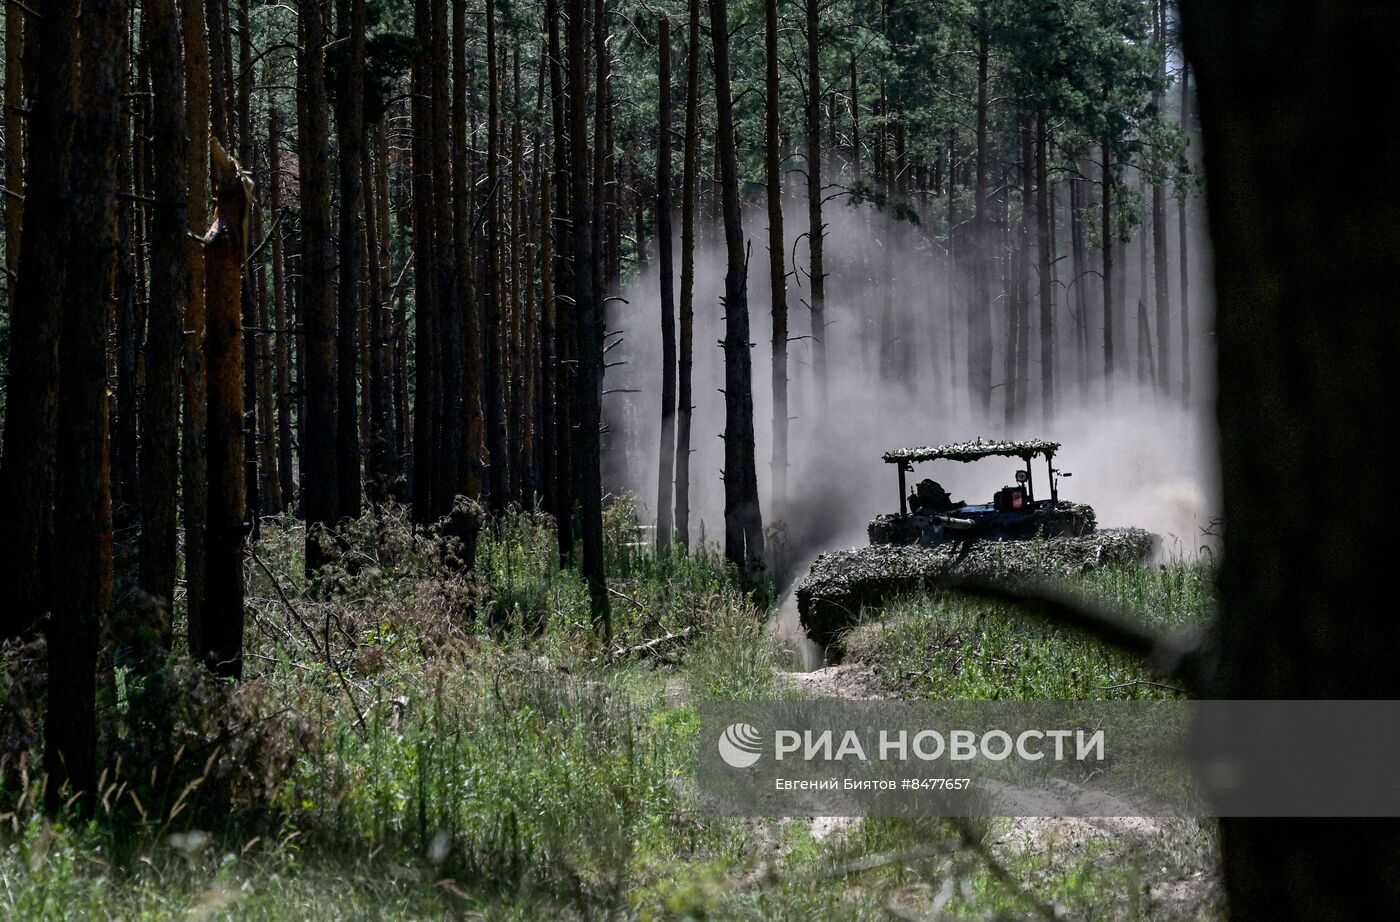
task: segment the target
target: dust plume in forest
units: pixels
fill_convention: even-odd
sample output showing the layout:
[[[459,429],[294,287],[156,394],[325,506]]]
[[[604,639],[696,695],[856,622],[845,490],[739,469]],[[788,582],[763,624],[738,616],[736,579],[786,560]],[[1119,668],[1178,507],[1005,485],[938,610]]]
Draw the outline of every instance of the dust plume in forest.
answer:
[[[896,472],[880,458],[890,448],[986,437],[1045,437],[1065,443],[1056,463],[1074,477],[1060,481],[1061,497],[1094,505],[1101,526],[1138,525],[1162,535],[1165,554],[1195,554],[1205,542],[1218,508],[1209,355],[1210,308],[1208,251],[1198,227],[1190,226],[1193,399],[1188,409],[1180,401],[1179,268],[1174,208],[1169,229],[1172,313],[1173,398],[1138,383],[1138,303],[1141,286],[1137,241],[1116,248],[1117,267],[1126,269],[1126,346],[1120,343],[1111,397],[1104,397],[1102,307],[1097,249],[1090,251],[1087,269],[1077,281],[1066,256],[1055,263],[1056,414],[1047,423],[1041,415],[1039,313],[1034,273],[1029,284],[1029,377],[1021,418],[1008,427],[1005,417],[1006,304],[999,265],[993,270],[991,411],[974,405],[966,364],[971,278],[947,270],[940,236],[866,205],[848,206],[838,199],[825,207],[830,406],[820,413],[813,378],[807,240],[792,241],[806,229],[805,203],[792,200],[784,206],[789,274],[789,495],[776,513],[771,488],[771,324],[766,216],[760,208],[747,209],[744,228],[751,245],[748,273],[758,471],[764,520],[778,573],[790,576],[823,550],[866,544],[865,524],[874,514],[898,509]],[[623,338],[609,354],[604,408],[609,427],[607,485],[636,491],[654,523],[659,432],[661,357],[657,259],[653,244],[645,271],[633,277],[612,309],[608,326]],[[717,228],[702,225],[697,231],[691,479],[692,537],[718,543],[723,535],[722,439],[724,411],[722,350],[724,246]],[[984,502],[1013,479],[1015,462],[990,459],[967,465],[945,462],[916,466],[913,478],[933,477],[959,499]],[[1074,336],[1075,284],[1087,292],[1087,347],[1081,350]],[[1048,491],[1042,462],[1033,469],[1040,495]],[[679,298],[679,220],[674,255]],[[1080,366],[1087,367],[1087,383],[1080,389]]]

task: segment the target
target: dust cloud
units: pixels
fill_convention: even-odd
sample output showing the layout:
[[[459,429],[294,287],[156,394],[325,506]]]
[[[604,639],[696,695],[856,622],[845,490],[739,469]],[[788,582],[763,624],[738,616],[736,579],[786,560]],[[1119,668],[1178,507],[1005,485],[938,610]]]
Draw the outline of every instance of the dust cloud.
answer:
[[[813,378],[807,242],[792,243],[807,227],[804,203],[785,202],[789,313],[789,494],[776,508],[771,489],[771,325],[766,214],[760,207],[746,210],[744,227],[751,246],[748,274],[760,497],[776,570],[782,577],[801,572],[818,552],[866,543],[865,524],[874,514],[898,509],[896,473],[880,457],[889,448],[993,437],[1042,437],[1063,442],[1057,465],[1074,476],[1060,481],[1060,497],[1094,505],[1101,526],[1136,525],[1161,534],[1164,553],[1191,556],[1208,542],[1218,507],[1212,401],[1208,251],[1195,220],[1190,221],[1192,402],[1186,407],[1180,397],[1179,267],[1175,208],[1168,230],[1172,317],[1172,397],[1139,382],[1139,248],[1136,241],[1116,250],[1127,303],[1119,314],[1124,343],[1117,344],[1119,373],[1108,390],[1103,383],[1102,306],[1097,250],[1090,250],[1085,271],[1075,279],[1068,256],[1054,263],[1056,412],[1048,421],[1042,417],[1039,320],[1034,273],[1029,282],[1029,377],[1023,418],[1008,425],[1005,416],[1005,365],[1008,304],[1002,293],[1002,263],[993,268],[991,409],[976,406],[966,379],[970,278],[948,270],[939,233],[840,198],[825,205],[830,408],[821,413]],[[654,245],[645,271],[634,276],[610,311],[609,327],[623,339],[609,353],[604,409],[610,429],[607,469],[610,489],[632,489],[654,517],[658,470],[661,358],[657,263]],[[716,228],[702,226],[697,233],[691,477],[692,539],[722,540],[723,376],[723,246]],[[993,491],[1013,481],[1015,462],[991,459],[969,464],[942,462],[916,466],[913,478],[934,477],[958,499],[989,502]],[[1076,337],[1077,285],[1085,289],[1087,336]],[[1033,469],[1040,495],[1046,495],[1044,464]],[[679,219],[675,252],[679,296]],[[1068,250],[1068,231],[1061,227],[1061,250]]]

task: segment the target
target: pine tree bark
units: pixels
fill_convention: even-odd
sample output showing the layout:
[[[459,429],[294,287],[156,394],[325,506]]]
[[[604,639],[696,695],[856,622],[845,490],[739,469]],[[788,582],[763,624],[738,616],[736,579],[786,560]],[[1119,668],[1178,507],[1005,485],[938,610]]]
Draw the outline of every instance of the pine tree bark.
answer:
[[[119,251],[114,297],[115,332],[113,354],[116,391],[112,409],[112,431],[114,527],[131,524],[139,513],[139,414],[142,347],[147,305],[143,255],[146,251],[144,214],[133,199],[119,203],[118,220]],[[124,197],[136,192],[138,181],[144,191],[152,189],[155,181],[149,175],[146,139],[151,135],[149,106],[137,105],[121,113],[117,183]],[[137,74],[129,67],[122,83],[122,93],[131,93],[133,86],[149,87],[148,66]]]
[[[249,267],[249,284],[241,286],[243,380],[245,413],[241,423],[243,443],[243,467],[245,505],[254,538],[259,530],[262,505],[262,493],[260,476],[259,432],[262,420],[258,414],[258,341],[257,292],[252,280],[258,276],[257,267]],[[252,171],[255,155],[251,110],[255,72],[252,57],[252,34],[247,0],[238,0],[235,25],[231,29],[238,39],[237,77],[232,80],[235,128],[225,139],[227,152]],[[258,233],[257,213],[251,212],[245,229],[251,234]]]
[[[1113,194],[1112,147],[1106,134],[1101,141],[1101,191],[1102,199],[1100,208],[1102,249],[1103,343],[1105,397],[1110,396],[1113,390],[1115,367],[1114,357],[1115,317],[1113,290],[1114,275],[1112,202]]]
[[[1046,109],[1042,106],[1037,118],[1036,133],[1037,218],[1037,247],[1039,286],[1042,419],[1048,423],[1053,416],[1055,395],[1053,302],[1050,215],[1051,200],[1048,179],[1048,130]]]
[[[82,72],[73,97],[72,167],[70,193],[65,206],[71,212],[66,243],[59,251],[66,263],[61,303],[56,483],[54,501],[55,551],[63,561],[62,579],[55,579],[52,621],[48,634],[48,696],[44,736],[47,807],[53,812],[73,794],[81,794],[80,811],[90,816],[95,807],[96,763],[96,674],[98,641],[112,603],[112,540],[106,360],[107,305],[115,279],[118,247],[116,186],[122,79],[127,50],[127,10],[125,0],[88,0],[81,9],[81,30],[74,7],[59,3],[45,8],[57,28],[79,33],[77,50]],[[53,32],[45,28],[41,42],[43,55],[63,54],[63,43],[50,43]]]
[[[140,528],[138,556],[138,584],[166,613],[158,643],[168,650],[170,643],[169,624],[174,602],[176,573],[179,449],[180,371],[190,277],[186,251],[188,228],[187,132],[180,26],[173,0],[147,0],[146,15],[142,17],[146,62],[156,103],[151,110],[152,202],[150,209],[150,300],[141,409],[140,478]]]
[[[672,242],[672,174],[671,151],[672,111],[670,21],[663,15],[658,21],[658,53],[659,103],[656,212],[660,290],[662,349],[661,424],[659,455],[656,542],[657,555],[669,555],[673,539],[673,477],[675,460],[676,342]]]
[[[5,186],[11,194],[0,196],[3,203],[5,228],[6,308],[7,314],[12,314],[15,302],[23,221],[25,158],[25,150],[28,127],[20,110],[24,108],[25,79],[24,48],[27,25],[24,11],[18,3],[6,3],[5,8],[5,72],[3,88],[4,164]]]
[[[432,132],[435,73],[431,50],[433,38],[433,0],[414,0],[415,37],[420,49],[411,70],[412,173],[411,186],[414,263],[414,380],[412,418],[412,466],[411,483],[413,520],[421,525],[435,521],[438,505],[435,500],[438,433],[436,422],[440,409],[440,366],[435,211],[432,205],[434,190]]]
[[[336,351],[336,413],[335,466],[339,504],[336,520],[359,517],[361,506],[361,480],[357,378],[359,354],[358,327],[362,265],[362,213],[364,206],[362,166],[364,135],[364,92],[366,11],[365,0],[338,0],[339,39],[347,48],[342,81],[336,96],[337,107],[336,120],[339,198],[338,221],[338,265]]]
[[[751,359],[747,288],[747,260],[738,185],[737,157],[730,75],[728,10],[726,0],[709,0],[712,43],[712,58],[717,114],[716,142],[720,160],[721,192],[727,260],[724,295],[725,416],[723,481],[725,489],[725,556],[749,579],[757,578],[764,564],[764,539],[756,478]],[[814,113],[820,111],[820,93],[812,93],[810,107]]]
[[[283,504],[277,511],[284,511],[286,505],[295,505],[296,484],[294,478],[292,426],[291,368],[293,332],[291,314],[288,309],[284,235],[279,222],[273,224],[271,246],[271,293],[276,334],[273,356],[275,384],[277,447],[277,471]],[[283,214],[280,116],[275,97],[269,100],[268,135],[267,141],[269,210],[275,223]]]
[[[503,340],[505,335],[501,270],[501,168],[500,89],[495,0],[487,0],[486,11],[487,100],[487,198],[482,204],[486,219],[484,288],[485,342],[484,414],[489,474],[490,506],[493,512],[504,511],[508,500],[510,478],[508,437],[505,400]]]
[[[675,518],[676,540],[683,548],[689,548],[689,475],[692,414],[693,322],[695,263],[695,228],[699,175],[700,0],[689,0],[688,16],[686,106],[683,148],[681,258],[679,314],[677,421],[675,475]]]
[[[0,549],[10,567],[10,577],[0,582],[5,602],[0,608],[0,640],[29,633],[52,606],[51,564],[56,454],[60,308],[63,296],[74,124],[74,97],[77,68],[75,32],[76,3],[62,0],[45,6],[46,14],[30,25],[29,35],[38,39],[29,56],[36,74],[29,133],[29,172],[20,251],[23,256],[10,310],[9,386],[6,401],[3,462],[0,466],[0,487],[5,513],[0,519],[5,544]]]
[[[453,75],[452,150],[454,255],[460,277],[458,287],[463,329],[462,454],[459,472],[461,492],[475,501],[483,498],[486,471],[483,465],[485,435],[482,404],[483,396],[483,316],[481,303],[476,297],[476,275],[474,242],[472,238],[472,178],[468,141],[470,72],[467,57],[467,29],[468,15],[465,0],[456,0],[453,11],[452,62]]]
[[[822,214],[823,196],[821,152],[820,0],[805,0],[805,26],[807,50],[807,111],[806,116],[808,225],[811,332],[813,343],[813,365],[819,414],[825,415],[829,406],[829,389],[826,348],[825,293],[825,271],[823,257],[824,224]]]
[[[969,307],[967,361],[969,392],[974,402],[973,409],[983,419],[990,415],[992,390],[991,276],[993,255],[988,207],[988,131],[989,97],[990,23],[984,13],[977,24],[977,100],[976,105],[973,240],[973,279],[975,302]]]
[[[574,482],[579,502],[579,521],[583,547],[581,571],[588,583],[593,621],[605,640],[611,636],[611,615],[606,584],[602,523],[601,456],[600,451],[603,315],[597,296],[600,255],[595,248],[594,205],[590,195],[589,151],[586,143],[588,115],[588,21],[586,0],[568,0],[567,40],[569,75],[569,119],[572,213],[573,294],[576,323],[577,388],[574,409]]]
[[[1166,185],[1162,176],[1154,176],[1152,186],[1153,263],[1154,267],[1158,384],[1162,394],[1169,394],[1172,388],[1171,355],[1170,307],[1166,220]],[[1158,82],[1153,91],[1153,106],[1159,113],[1162,109],[1163,97],[1162,87],[1167,79],[1166,70],[1165,0],[1154,0],[1153,8],[1155,45],[1158,62]]]
[[[573,302],[576,267],[573,253],[572,204],[572,149],[580,140],[573,135],[572,110],[566,111],[566,95],[575,92],[574,76],[570,68],[565,84],[566,64],[560,41],[558,0],[546,0],[551,86],[551,112],[555,133],[554,170],[555,214],[569,231],[556,234],[555,296],[558,306],[555,312],[554,461],[552,512],[555,517],[559,552],[562,561],[571,562],[574,552],[574,517],[575,497],[572,454],[577,367],[574,361],[576,306]]]
[[[784,235],[782,207],[781,139],[778,46],[778,0],[765,0],[765,118],[766,130],[765,173],[767,196],[772,332],[771,382],[773,394],[772,479],[770,513],[774,518],[781,517],[786,506],[788,454],[788,315]]]
[[[307,528],[305,561],[308,576],[314,575],[326,561],[322,543],[327,533],[337,528],[342,511],[338,471],[337,307],[332,259],[328,170],[325,155],[328,140],[327,103],[324,64],[325,28],[321,0],[309,0],[301,6],[302,47],[300,80],[304,99],[299,130],[299,156],[302,238],[301,293],[305,363],[302,369],[306,424],[302,452],[302,495]]]
[[[205,592],[204,571],[205,519],[208,503],[207,464],[205,450],[207,405],[204,345],[206,310],[204,255],[202,243],[190,234],[186,239],[190,286],[186,307],[182,377],[181,475],[187,622],[192,632],[201,619]],[[188,198],[186,219],[190,226],[203,227],[208,218],[208,173],[212,95],[205,0],[181,0],[181,25],[185,52],[186,108],[189,139],[186,167]]]
[[[463,303],[456,262],[456,239],[453,207],[452,112],[452,92],[449,80],[452,47],[448,21],[449,0],[433,0],[431,29],[434,82],[431,135],[432,178],[435,237],[435,277],[440,357],[439,404],[435,419],[434,518],[448,516],[453,510],[455,497],[463,493],[462,408],[465,354]],[[474,533],[467,528],[467,519],[459,517],[453,519],[453,536],[461,540],[464,557],[458,563],[469,569],[475,550]]]
[[[1192,399],[1192,381],[1190,280],[1188,260],[1189,242],[1188,201],[1190,194],[1189,187],[1176,189],[1178,209],[1178,240],[1180,275],[1180,312],[1182,387],[1182,403],[1190,407]],[[1190,121],[1189,64],[1183,60],[1180,78],[1180,121],[1183,134],[1189,137]]]
[[[244,340],[241,326],[242,272],[246,256],[252,184],[215,138],[211,150],[211,184],[216,202],[213,223],[204,237],[207,309],[206,360],[208,388],[208,443],[209,504],[206,546],[206,595],[201,623],[192,627],[190,654],[220,677],[238,679],[242,671],[243,605],[243,556],[246,528],[244,413]]]

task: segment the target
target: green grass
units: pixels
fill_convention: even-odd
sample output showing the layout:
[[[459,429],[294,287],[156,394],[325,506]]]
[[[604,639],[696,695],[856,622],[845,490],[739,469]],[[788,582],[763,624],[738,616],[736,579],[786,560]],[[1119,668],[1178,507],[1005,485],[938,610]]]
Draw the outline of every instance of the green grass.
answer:
[[[1143,664],[1087,639],[1025,617],[1008,606],[941,594],[912,596],[887,605],[876,618],[853,630],[847,641],[848,659],[871,663],[885,691],[911,698],[956,699],[1098,699],[1174,697],[1177,693],[1156,683]],[[1137,621],[1168,633],[1201,628],[1212,610],[1213,575],[1204,564],[1176,561],[1154,567],[1126,567],[1091,572],[1068,580],[1065,588],[1104,603]]]
[[[1041,900],[1112,917],[1129,904],[1137,865],[1121,853],[1010,856],[1008,870],[1027,885],[1006,885],[948,821],[871,820],[818,842],[806,820],[721,820],[695,812],[694,771],[701,701],[794,695],[777,674],[785,661],[765,629],[766,598],[744,591],[717,553],[657,556],[645,545],[625,500],[608,510],[607,539],[614,635],[604,646],[591,625],[586,585],[557,559],[549,521],[514,513],[481,532],[476,579],[456,573],[439,539],[411,530],[399,512],[353,522],[337,565],[322,586],[308,586],[301,574],[302,530],[290,519],[265,523],[248,570],[247,676],[236,689],[211,681],[178,656],[165,674],[183,704],[168,714],[181,756],[167,777],[151,778],[140,758],[139,718],[127,693],[104,698],[105,797],[94,821],[45,821],[34,810],[42,777],[18,770],[37,763],[38,739],[0,765],[0,917],[21,919],[315,919],[560,918],[889,919],[892,911],[926,912],[941,898],[950,917],[1024,916]],[[894,688],[925,695],[1062,697],[1143,675],[1140,668],[987,608],[941,599],[908,599],[859,632],[852,647]],[[1193,624],[1209,606],[1209,573],[1192,567],[1088,576],[1078,588],[1134,608],[1163,625]],[[18,650],[0,652],[0,691],[34,697]],[[688,630],[657,657],[617,657],[613,651]],[[0,714],[6,740],[37,726],[33,707]],[[1151,860],[1187,867],[1191,861],[1156,851]],[[1210,847],[1178,846],[1200,865]],[[990,843],[998,827],[984,822],[972,833]],[[131,678],[117,669],[113,683],[124,690]],[[1152,687],[1132,687],[1123,694],[1158,694]]]

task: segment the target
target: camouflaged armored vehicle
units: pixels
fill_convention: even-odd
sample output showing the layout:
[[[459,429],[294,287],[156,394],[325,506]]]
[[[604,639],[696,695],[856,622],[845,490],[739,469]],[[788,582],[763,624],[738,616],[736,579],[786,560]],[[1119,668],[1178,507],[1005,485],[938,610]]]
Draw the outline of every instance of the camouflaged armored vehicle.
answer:
[[[902,449],[886,453],[882,460],[897,467],[900,512],[878,515],[868,526],[870,546],[829,552],[818,557],[795,591],[800,622],[810,638],[838,655],[845,631],[864,618],[863,613],[903,594],[935,588],[941,578],[953,573],[1002,580],[1052,580],[1104,567],[1137,565],[1150,558],[1157,537],[1139,528],[1098,529],[1093,508],[1059,499],[1059,478],[1071,476],[1053,465],[1060,443],[1037,440],[1001,441],[978,440],[936,447]],[[1019,462],[1007,485],[996,491],[988,503],[954,500],[938,482],[928,477],[910,486],[914,466],[934,462],[969,462],[1011,458]],[[1043,460],[1045,482],[1036,480],[1034,469]]]
[[[1059,500],[1058,478],[1072,476],[1053,466],[1060,443],[1038,440],[1000,441],[977,440],[935,447],[908,448],[885,453],[882,460],[897,467],[899,490],[899,513],[878,515],[867,527],[871,545],[921,546],[933,547],[950,542],[1023,540],[1039,537],[1080,537],[1095,530],[1095,517],[1091,507]],[[910,475],[915,465],[938,461],[967,463],[992,458],[1014,458],[1025,466],[1014,471],[1014,483],[997,490],[989,503],[973,503],[954,500],[938,482],[927,477],[909,488]],[[1037,496],[1033,460],[1043,459],[1048,496]]]

